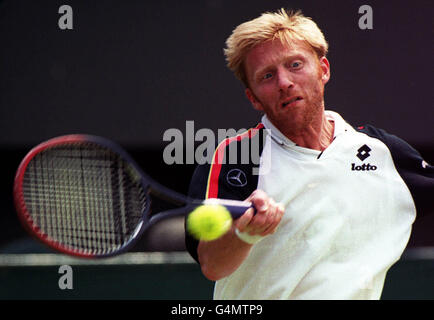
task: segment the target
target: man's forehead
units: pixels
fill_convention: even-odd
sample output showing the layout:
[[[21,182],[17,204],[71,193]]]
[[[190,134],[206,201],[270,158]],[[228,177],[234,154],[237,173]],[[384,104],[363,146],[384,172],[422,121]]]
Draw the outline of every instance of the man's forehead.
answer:
[[[305,42],[300,40],[294,40],[290,42],[282,42],[278,39],[274,40],[270,40],[260,44],[252,48],[248,53],[246,57],[246,60],[258,59],[263,58],[271,58],[275,56],[289,55],[296,55],[302,53],[314,53],[313,49]]]
[[[268,64],[272,64],[280,61],[280,60],[302,55],[315,55],[315,53],[311,47],[305,42],[300,40],[294,40],[289,43],[288,42],[282,43],[279,39],[275,39],[259,44],[251,49],[246,56],[245,63],[245,67],[249,77],[250,76],[259,69],[266,68]]]

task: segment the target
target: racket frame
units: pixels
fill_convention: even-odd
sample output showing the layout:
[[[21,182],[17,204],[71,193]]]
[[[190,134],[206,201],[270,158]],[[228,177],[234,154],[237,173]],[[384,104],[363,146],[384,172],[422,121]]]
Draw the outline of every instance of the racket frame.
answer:
[[[133,247],[147,229],[159,221],[169,217],[182,216],[192,211],[195,207],[205,204],[220,204],[225,206],[231,211],[234,220],[243,214],[248,208],[253,207],[250,202],[245,201],[214,199],[199,200],[190,198],[182,194],[168,188],[162,185],[147,175],[130,155],[120,146],[114,142],[98,136],[85,134],[70,134],[52,138],[32,148],[22,160],[17,170],[15,177],[13,194],[15,207],[21,223],[30,234],[48,246],[55,250],[66,254],[84,258],[103,258],[113,256],[127,251]],[[129,240],[123,244],[117,249],[105,254],[92,254],[69,247],[52,238],[48,235],[44,233],[34,221],[27,207],[24,199],[23,186],[24,175],[29,164],[35,156],[48,149],[56,146],[75,143],[83,143],[85,142],[94,143],[108,149],[117,154],[133,168],[140,175],[140,183],[143,189],[146,193],[146,208],[141,214],[141,218]],[[151,196],[155,196],[180,207],[166,211],[160,212],[153,215],[150,214],[151,201]]]

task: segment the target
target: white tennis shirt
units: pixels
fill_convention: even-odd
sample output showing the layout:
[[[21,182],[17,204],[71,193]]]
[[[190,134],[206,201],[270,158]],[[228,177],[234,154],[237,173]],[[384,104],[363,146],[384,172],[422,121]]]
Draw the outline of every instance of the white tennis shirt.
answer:
[[[334,140],[324,152],[309,149],[297,146],[274,127],[265,115],[262,120],[265,128],[270,130],[272,139],[267,140],[260,159],[270,161],[269,171],[258,178],[258,188],[263,190],[277,202],[284,204],[285,213],[276,233],[265,237],[253,246],[251,252],[239,268],[229,276],[216,282],[214,293],[214,299],[379,299],[388,269],[400,258],[407,244],[416,214],[415,204],[408,188],[397,171],[388,147],[378,139],[357,131],[343,120],[336,112],[326,111],[326,116],[335,123]]]

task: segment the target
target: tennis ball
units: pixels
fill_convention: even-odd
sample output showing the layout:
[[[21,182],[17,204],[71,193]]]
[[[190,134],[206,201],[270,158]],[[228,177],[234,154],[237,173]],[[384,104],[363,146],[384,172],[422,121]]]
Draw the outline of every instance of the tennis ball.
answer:
[[[208,241],[214,240],[220,237],[230,229],[232,222],[232,218],[230,213],[223,205],[210,204],[212,205],[201,205],[194,209],[189,215],[187,219],[187,231],[194,237],[199,240]]]

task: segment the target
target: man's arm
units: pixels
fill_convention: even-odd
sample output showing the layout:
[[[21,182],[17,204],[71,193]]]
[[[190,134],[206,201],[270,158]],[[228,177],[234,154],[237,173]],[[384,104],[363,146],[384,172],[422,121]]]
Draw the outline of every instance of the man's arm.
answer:
[[[205,241],[200,241],[197,249],[198,257],[202,272],[208,279],[215,281],[228,276],[234,272],[243,262],[247,257],[253,245],[242,240],[236,233],[236,228],[240,232],[252,236],[259,235],[263,237],[275,232],[282,218],[284,211],[282,204],[277,204],[264,192],[260,190],[256,190],[246,199],[253,203],[257,211],[255,215],[253,209],[248,209],[239,219],[235,220],[230,230],[222,237],[216,240],[207,242]]]
[[[228,276],[239,267],[248,255],[252,247],[251,242],[251,235],[267,235],[275,231],[284,211],[281,205],[277,205],[262,191],[258,190],[258,176],[253,173],[257,165],[252,161],[245,164],[225,162],[223,158],[229,159],[232,151],[239,155],[243,154],[243,143],[250,139],[251,145],[258,146],[260,156],[262,152],[264,140],[263,125],[259,125],[254,129],[260,129],[239,136],[235,139],[230,138],[224,143],[220,143],[214,154],[222,155],[221,162],[217,161],[200,165],[196,168],[190,183],[189,196],[198,199],[205,199],[211,197],[217,197],[222,199],[247,200],[253,202],[258,213],[254,216],[252,210],[247,210],[242,217],[234,221],[232,228],[224,237],[211,242],[199,242],[186,231],[186,248],[193,258],[201,265],[204,275],[210,279],[215,280]],[[230,180],[231,172],[237,172],[243,179],[242,183],[237,184]]]
[[[208,242],[200,241],[198,247],[198,257],[203,275],[210,280],[216,281],[231,274],[239,267],[249,254],[252,245],[245,242],[236,236],[235,231],[235,226],[234,224],[229,232],[228,232],[222,237],[216,240]]]

